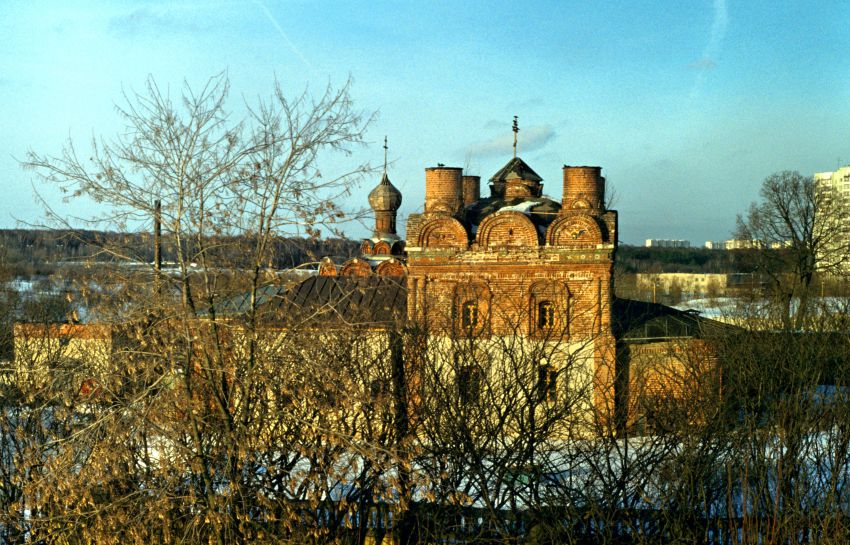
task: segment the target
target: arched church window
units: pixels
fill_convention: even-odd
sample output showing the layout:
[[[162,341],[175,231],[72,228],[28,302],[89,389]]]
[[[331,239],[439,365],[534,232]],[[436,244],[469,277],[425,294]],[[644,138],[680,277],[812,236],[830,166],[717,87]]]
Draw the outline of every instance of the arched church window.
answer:
[[[460,318],[461,326],[464,332],[472,332],[477,328],[479,321],[479,310],[477,301],[467,301],[462,303],[460,310]]]
[[[491,294],[489,288],[481,282],[471,282],[467,283],[460,283],[456,286],[451,308],[452,318],[452,324],[454,335],[470,338],[480,338],[490,334],[490,314]]]
[[[529,330],[532,335],[542,337],[565,338],[569,333],[569,317],[570,295],[567,286],[561,282],[552,280],[536,282],[530,289],[528,312],[529,319],[528,323]]]
[[[543,363],[538,366],[537,381],[535,389],[538,401],[542,402],[546,401],[553,402],[557,399],[557,371],[553,366],[547,363]]]
[[[553,302],[549,300],[545,300],[537,302],[537,326],[539,330],[551,330],[555,325],[555,306]]]

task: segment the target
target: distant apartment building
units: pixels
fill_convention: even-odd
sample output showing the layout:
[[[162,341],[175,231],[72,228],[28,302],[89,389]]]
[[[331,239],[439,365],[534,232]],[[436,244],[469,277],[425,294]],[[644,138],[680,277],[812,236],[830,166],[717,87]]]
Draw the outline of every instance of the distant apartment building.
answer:
[[[773,242],[769,244],[769,248],[772,249],[777,249],[790,248],[792,244],[792,240],[784,240],[786,241],[777,242]]]
[[[686,240],[672,239],[646,239],[645,243],[645,247],[652,247],[675,248],[690,248],[690,241]]]
[[[846,198],[850,199],[850,166],[846,166],[831,172],[814,173],[814,180],[816,187],[820,190],[828,191],[842,195]]]
[[[651,291],[657,295],[670,295],[677,293],[685,297],[721,296],[725,294],[729,275],[725,274],[695,273],[637,273],[636,278],[636,287],[641,291],[646,293]]]
[[[850,201],[850,166],[844,166],[832,172],[815,173],[813,177],[816,190],[820,196],[827,197],[826,206],[823,207],[831,217],[823,218],[829,229],[846,232],[850,231],[850,220],[848,216],[846,206]],[[846,272],[850,267],[850,256],[848,256],[848,242],[843,236],[833,236],[818,255],[819,267],[825,270],[842,270]]]
[[[725,241],[725,249],[730,250],[747,249],[762,248],[763,244],[761,240],[741,239],[733,239]]]
[[[708,249],[725,250],[752,249],[764,247],[764,244],[759,240],[737,239],[732,239],[724,241],[706,241],[704,247]],[[775,243],[770,245],[771,248],[779,248],[787,245],[788,244]]]

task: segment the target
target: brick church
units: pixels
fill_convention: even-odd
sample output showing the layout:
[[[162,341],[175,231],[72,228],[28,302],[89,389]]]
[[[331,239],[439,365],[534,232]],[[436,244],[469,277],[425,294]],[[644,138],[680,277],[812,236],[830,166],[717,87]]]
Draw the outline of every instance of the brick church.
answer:
[[[561,201],[544,196],[542,178],[516,154],[488,180],[489,195],[481,196],[481,177],[465,175],[461,168],[440,165],[425,169],[425,211],[407,217],[405,241],[397,233],[397,213],[403,197],[385,172],[368,197],[376,221],[372,237],[361,242],[360,256],[338,266],[326,258],[321,264],[318,276],[300,285],[288,300],[297,305],[327,303],[337,289],[336,307],[346,298],[339,282],[359,282],[358,299],[343,304],[366,312],[376,322],[400,316],[406,324],[427,328],[432,335],[447,338],[489,339],[509,337],[560,345],[564,357],[581,359],[592,387],[592,406],[610,415],[635,413],[627,394],[636,390],[634,375],[639,368],[653,367],[659,355],[681,351],[680,340],[700,337],[708,320],[661,305],[616,299],[614,292],[614,265],[618,236],[617,212],[605,206],[605,180],[598,166],[563,166]],[[643,388],[660,390],[663,374],[653,370],[641,382]],[[558,361],[546,363],[557,371]]]

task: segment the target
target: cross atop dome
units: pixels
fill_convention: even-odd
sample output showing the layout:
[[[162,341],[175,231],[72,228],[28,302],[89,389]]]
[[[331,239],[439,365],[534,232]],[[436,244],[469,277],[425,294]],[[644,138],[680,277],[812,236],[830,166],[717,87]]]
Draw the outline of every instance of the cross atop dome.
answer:
[[[518,131],[519,133],[518,120],[518,116],[514,115],[513,118],[513,123],[512,128],[514,135],[513,141],[513,145],[514,159],[518,158],[517,157]]]

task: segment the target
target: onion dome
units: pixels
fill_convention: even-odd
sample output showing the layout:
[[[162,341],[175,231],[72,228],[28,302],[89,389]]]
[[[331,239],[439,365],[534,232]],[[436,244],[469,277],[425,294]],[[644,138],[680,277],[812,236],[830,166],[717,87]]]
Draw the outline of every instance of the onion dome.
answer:
[[[402,196],[400,192],[390,181],[385,171],[380,182],[368,195],[368,200],[371,208],[375,211],[390,211],[394,212],[398,210],[402,201]]]

